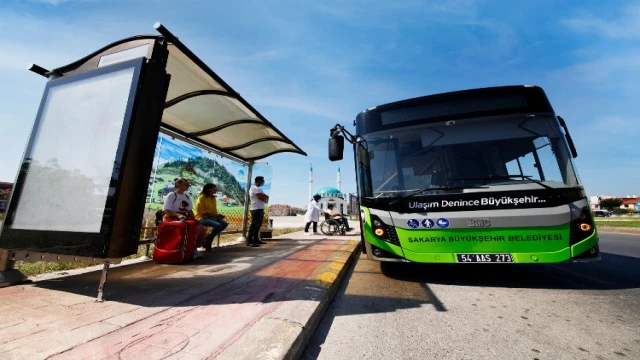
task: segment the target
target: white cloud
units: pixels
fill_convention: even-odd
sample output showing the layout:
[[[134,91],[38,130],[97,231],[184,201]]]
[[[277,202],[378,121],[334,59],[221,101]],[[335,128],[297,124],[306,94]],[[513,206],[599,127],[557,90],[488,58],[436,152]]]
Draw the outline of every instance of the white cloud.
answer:
[[[68,59],[67,63],[72,60],[66,52],[54,49],[46,49],[38,48],[20,43],[16,43],[6,42],[0,49],[0,57],[2,60],[0,63],[0,70],[13,71],[24,71],[31,63],[35,63],[48,69],[51,70],[50,66],[59,66],[65,64],[64,59]],[[51,63],[52,59],[62,60],[62,63]]]
[[[46,5],[56,6],[61,5],[66,3],[77,2],[95,2],[99,0],[31,0],[31,2],[47,4]]]
[[[547,93],[552,94],[551,99],[557,113],[566,119],[580,155],[579,162],[585,161],[590,164],[598,164],[602,167],[611,165],[612,159],[630,159],[635,148],[636,139],[640,133],[638,126],[640,109],[635,98],[640,88],[638,71],[626,72],[627,65],[640,61],[640,57],[632,58],[601,59],[580,64],[554,72],[549,75]]]
[[[334,106],[330,106],[331,101],[327,99],[320,99],[312,97],[294,96],[289,96],[282,94],[271,96],[269,95],[255,96],[255,103],[261,106],[269,106],[288,109],[325,118],[334,119],[344,118],[346,111],[341,111]]]
[[[566,19],[562,21],[564,25],[578,32],[591,33],[599,35],[606,38],[623,39],[632,39],[640,37],[640,3],[636,2],[616,11],[614,15],[605,18],[601,15],[597,15],[583,12],[581,15]]]
[[[587,137],[582,140],[587,140],[590,145],[596,144],[600,146],[605,146],[610,148],[631,146],[633,142],[626,142],[622,139],[634,137],[629,132],[633,132],[633,130],[640,121],[640,116],[638,117],[611,115],[606,115],[595,120],[585,126],[581,133]],[[635,132],[640,134],[640,131]]]
[[[625,54],[615,54],[581,62],[567,67],[549,72],[543,79],[543,86],[549,95],[557,113],[566,118],[575,141],[582,153],[592,153],[595,158],[610,152],[628,150],[640,132],[637,127],[640,108],[636,100],[637,94],[640,90],[640,51]]]
[[[587,86],[598,86],[589,90],[594,91],[598,91],[614,89],[637,90],[640,86],[640,49],[627,50],[620,53],[615,53],[595,59],[586,61],[564,68],[552,71],[548,73],[548,77],[555,82],[567,84]]]
[[[119,24],[112,22],[103,25],[96,21],[92,22],[86,19],[65,22],[53,19],[37,18],[30,15],[10,13],[0,13],[0,34],[3,38],[3,42],[0,48],[0,70],[23,70],[32,62],[49,69],[62,66],[88,54],[117,39],[107,35],[120,30]]]
[[[388,19],[396,18],[400,21],[414,21],[407,14],[427,16],[433,20],[446,22],[457,21],[466,22],[477,18],[478,10],[478,0],[452,0],[427,3],[420,0],[408,0],[397,2],[390,1],[386,2],[377,2],[374,6],[370,0],[350,1],[346,7],[344,1],[326,1],[310,3],[306,6],[311,12],[328,15],[332,19],[348,23],[355,27],[372,27],[379,28],[393,27],[395,22]]]

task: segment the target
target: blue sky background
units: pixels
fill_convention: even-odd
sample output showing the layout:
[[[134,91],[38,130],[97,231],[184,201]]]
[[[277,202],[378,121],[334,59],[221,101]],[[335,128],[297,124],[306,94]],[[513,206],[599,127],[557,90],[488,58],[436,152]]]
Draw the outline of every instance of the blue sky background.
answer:
[[[538,1],[532,2],[456,0],[452,1],[336,1],[182,1],[0,0],[0,145],[0,181],[14,181],[46,80],[25,70],[31,61],[49,69],[67,64],[111,42],[132,35],[154,33],[152,25],[159,20],[270,121],[310,155],[306,157],[280,153],[267,159],[273,170],[271,202],[302,206],[307,203],[309,161],[314,163],[314,190],[327,185],[335,187],[337,166],[342,166],[342,192],[354,192],[356,188],[350,153],[338,164],[327,161],[327,140],[330,127],[339,122],[350,126],[357,113],[368,107],[412,97],[467,88],[517,84],[542,85],[559,115],[567,120],[578,149],[577,167],[588,194],[622,196],[640,193],[639,123],[640,95],[640,1]]]

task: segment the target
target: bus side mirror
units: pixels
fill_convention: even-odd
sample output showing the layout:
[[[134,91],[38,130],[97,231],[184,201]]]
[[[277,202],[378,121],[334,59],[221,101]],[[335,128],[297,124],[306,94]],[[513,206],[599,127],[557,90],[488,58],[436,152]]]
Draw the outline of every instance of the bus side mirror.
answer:
[[[344,137],[340,135],[335,135],[329,139],[329,161],[337,161],[343,159],[344,143]]]
[[[558,116],[556,117],[559,121],[565,132],[565,137],[568,143],[573,158],[575,158],[578,156],[576,148],[573,142],[571,137],[567,126],[565,121],[562,117]]]

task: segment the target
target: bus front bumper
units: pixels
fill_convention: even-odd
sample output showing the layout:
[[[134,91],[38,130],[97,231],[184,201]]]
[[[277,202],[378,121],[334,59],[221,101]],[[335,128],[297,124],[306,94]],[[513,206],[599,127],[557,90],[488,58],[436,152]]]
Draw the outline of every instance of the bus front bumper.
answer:
[[[600,260],[600,255],[597,232],[594,232],[591,236],[569,247],[553,252],[528,252],[510,253],[514,263],[532,264],[551,263],[574,262],[588,262]],[[386,262],[405,262],[428,263],[460,263],[457,259],[457,253],[421,253],[408,250],[392,245],[386,243],[382,252],[378,251],[382,256],[376,256],[376,250],[380,248],[365,241],[368,259]],[[405,257],[398,255],[393,253],[403,253]]]

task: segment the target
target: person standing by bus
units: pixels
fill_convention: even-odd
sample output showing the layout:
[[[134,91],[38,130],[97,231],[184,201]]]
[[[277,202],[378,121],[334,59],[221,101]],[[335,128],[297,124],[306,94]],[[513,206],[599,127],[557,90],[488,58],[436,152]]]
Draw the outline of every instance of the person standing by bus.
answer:
[[[265,183],[264,177],[260,176],[256,176],[254,185],[250,189],[250,201],[251,223],[247,240],[247,246],[253,247],[257,247],[261,244],[267,244],[259,239],[259,232],[264,216],[264,207],[269,198],[260,187]]]
[[[306,222],[304,231],[305,235],[310,235],[309,230],[310,225],[313,224],[313,235],[320,235],[317,230],[317,226],[319,219],[320,213],[324,212],[318,204],[321,198],[321,195],[315,194],[312,199],[308,205],[307,210],[305,214],[305,220]]]

